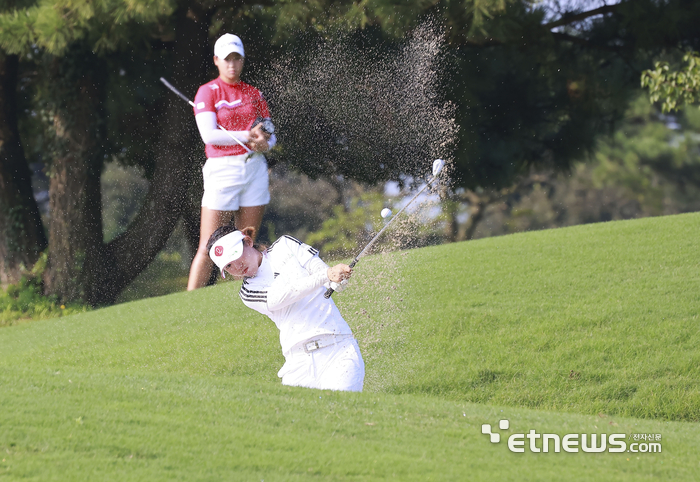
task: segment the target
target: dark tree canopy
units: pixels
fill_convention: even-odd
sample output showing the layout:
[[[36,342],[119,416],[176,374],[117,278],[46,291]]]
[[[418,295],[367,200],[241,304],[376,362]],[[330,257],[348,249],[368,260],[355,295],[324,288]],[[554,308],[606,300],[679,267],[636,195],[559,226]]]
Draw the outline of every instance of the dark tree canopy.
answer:
[[[246,46],[246,78],[267,93],[279,131],[280,144],[273,157],[313,177],[328,175],[373,182],[420,174],[435,156],[450,159],[456,187],[504,187],[533,165],[564,169],[585,156],[599,136],[612,130],[639,84],[640,75],[659,56],[674,56],[686,49],[700,50],[700,4],[689,0],[632,0],[546,15],[543,3],[525,0],[353,1],[303,0],[249,2],[164,0],[143,3],[126,0],[17,1],[0,3],[0,75],[4,92],[16,92],[17,103],[3,103],[0,139],[12,139],[0,162],[0,181],[12,195],[2,197],[0,220],[8,224],[7,212],[22,213],[18,233],[33,233],[27,248],[14,259],[31,262],[46,243],[33,199],[27,195],[27,170],[16,167],[39,159],[51,168],[51,207],[61,213],[50,218],[47,290],[64,298],[82,298],[94,304],[109,303],[155,256],[167,240],[178,218],[184,216],[191,233],[198,231],[191,182],[204,157],[190,108],[159,85],[157,77],[166,76],[191,97],[198,86],[216,75],[211,61],[213,41],[226,30],[240,34]],[[125,232],[105,244],[102,238],[99,175],[107,158],[142,166],[153,182],[140,212]],[[0,253],[8,252],[8,240],[21,237],[0,238]],[[79,197],[67,189],[78,179]],[[19,272],[17,262],[5,271]]]

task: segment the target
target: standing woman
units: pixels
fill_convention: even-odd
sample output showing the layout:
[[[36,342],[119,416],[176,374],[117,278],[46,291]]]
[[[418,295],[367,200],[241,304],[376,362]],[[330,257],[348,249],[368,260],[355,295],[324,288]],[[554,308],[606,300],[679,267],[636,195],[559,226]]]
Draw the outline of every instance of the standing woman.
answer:
[[[203,168],[204,190],[201,207],[201,222],[199,246],[190,268],[188,290],[193,290],[205,286],[210,277],[213,265],[206,248],[208,239],[215,230],[234,221],[236,225],[251,226],[259,230],[266,205],[270,200],[267,161],[262,153],[273,147],[276,141],[266,101],[258,90],[240,80],[245,58],[244,48],[239,37],[231,34],[224,34],[215,43],[213,60],[219,71],[219,77],[200,87],[194,101],[194,111],[197,125],[205,147],[207,162]]]

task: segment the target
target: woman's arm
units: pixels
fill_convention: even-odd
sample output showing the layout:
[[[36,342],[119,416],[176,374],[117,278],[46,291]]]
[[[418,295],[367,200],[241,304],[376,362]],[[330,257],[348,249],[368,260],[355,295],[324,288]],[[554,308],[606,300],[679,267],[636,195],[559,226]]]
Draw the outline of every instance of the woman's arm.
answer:
[[[327,283],[332,281],[338,283],[349,278],[353,270],[347,265],[341,263],[329,269],[323,262],[326,269],[312,273],[308,276],[292,280],[280,278],[277,278],[267,290],[267,306],[270,311],[278,310],[290,305],[313,292],[322,286],[327,287]]]
[[[309,274],[314,274],[320,272],[325,272],[330,268],[317,254],[309,260],[305,266],[305,268]]]
[[[322,286],[329,281],[326,273],[322,271],[308,276],[292,280],[282,278],[278,277],[267,290],[267,306],[270,311],[275,311],[286,307],[310,294]]]
[[[268,253],[274,251],[277,255],[277,250],[281,250],[288,255],[281,255],[285,258],[293,256],[309,275],[293,279],[282,276],[277,277],[267,291],[267,306],[271,311],[283,308],[310,294],[315,290],[323,286],[327,288],[331,281],[339,281],[349,278],[352,271],[347,265],[339,264],[331,268],[318,257],[318,251],[312,247],[290,236],[283,236],[268,249]]]
[[[195,116],[197,125],[202,139],[205,144],[216,145],[233,145],[238,144],[229,134],[233,135],[243,143],[249,143],[252,150],[258,152],[263,152],[272,148],[276,143],[276,136],[264,133],[263,131],[257,132],[255,128],[250,131],[224,131],[218,128],[216,114],[212,112],[201,112]]]
[[[202,139],[205,144],[216,145],[237,145],[238,143],[225,132],[218,128],[216,114],[213,112],[202,112],[195,115],[196,122]],[[232,134],[243,143],[249,142],[249,131],[227,131]]]

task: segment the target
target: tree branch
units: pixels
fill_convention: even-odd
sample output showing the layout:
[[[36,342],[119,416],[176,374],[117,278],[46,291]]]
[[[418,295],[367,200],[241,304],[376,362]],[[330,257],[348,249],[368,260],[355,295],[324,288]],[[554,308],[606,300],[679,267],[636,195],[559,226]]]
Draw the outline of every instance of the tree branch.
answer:
[[[557,40],[568,41],[582,45],[589,45],[589,41],[583,38],[578,37],[563,33],[559,32],[551,32],[552,36]]]
[[[568,41],[573,43],[600,50],[605,51],[618,53],[622,51],[622,47],[591,43],[589,40],[582,38],[559,32],[551,32],[552,37],[559,41]]]
[[[550,30],[557,27],[570,24],[593,16],[602,15],[609,13],[613,13],[616,11],[619,4],[613,5],[606,5],[596,9],[576,14],[566,14],[558,20],[544,25],[544,28]]]
[[[543,28],[549,31],[557,27],[569,24],[595,16],[613,13],[617,10],[619,4],[607,5],[588,11],[575,14],[565,14],[558,20],[543,25]],[[466,46],[482,48],[482,47],[499,46],[504,45],[503,41],[493,38],[480,38],[478,39],[467,39]],[[586,39],[580,38],[569,34],[558,32],[551,32],[554,37],[558,40],[568,41],[582,45],[590,45]]]

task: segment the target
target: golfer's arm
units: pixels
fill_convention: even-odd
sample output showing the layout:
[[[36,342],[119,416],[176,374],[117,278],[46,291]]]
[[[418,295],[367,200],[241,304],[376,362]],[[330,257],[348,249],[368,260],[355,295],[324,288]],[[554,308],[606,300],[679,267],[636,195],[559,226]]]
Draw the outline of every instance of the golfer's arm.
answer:
[[[304,297],[310,294],[329,281],[326,271],[319,271],[308,276],[293,280],[283,280],[279,278],[268,288],[267,295],[267,306],[270,311],[278,310],[286,307]]]
[[[196,122],[202,139],[205,144],[216,145],[237,145],[238,143],[225,132],[217,127],[217,120],[215,112],[201,112],[195,116]],[[249,131],[227,131],[245,144],[249,139]]]
[[[317,256],[310,259],[305,267],[309,274],[313,274],[321,272],[326,273],[329,267],[326,263]]]

